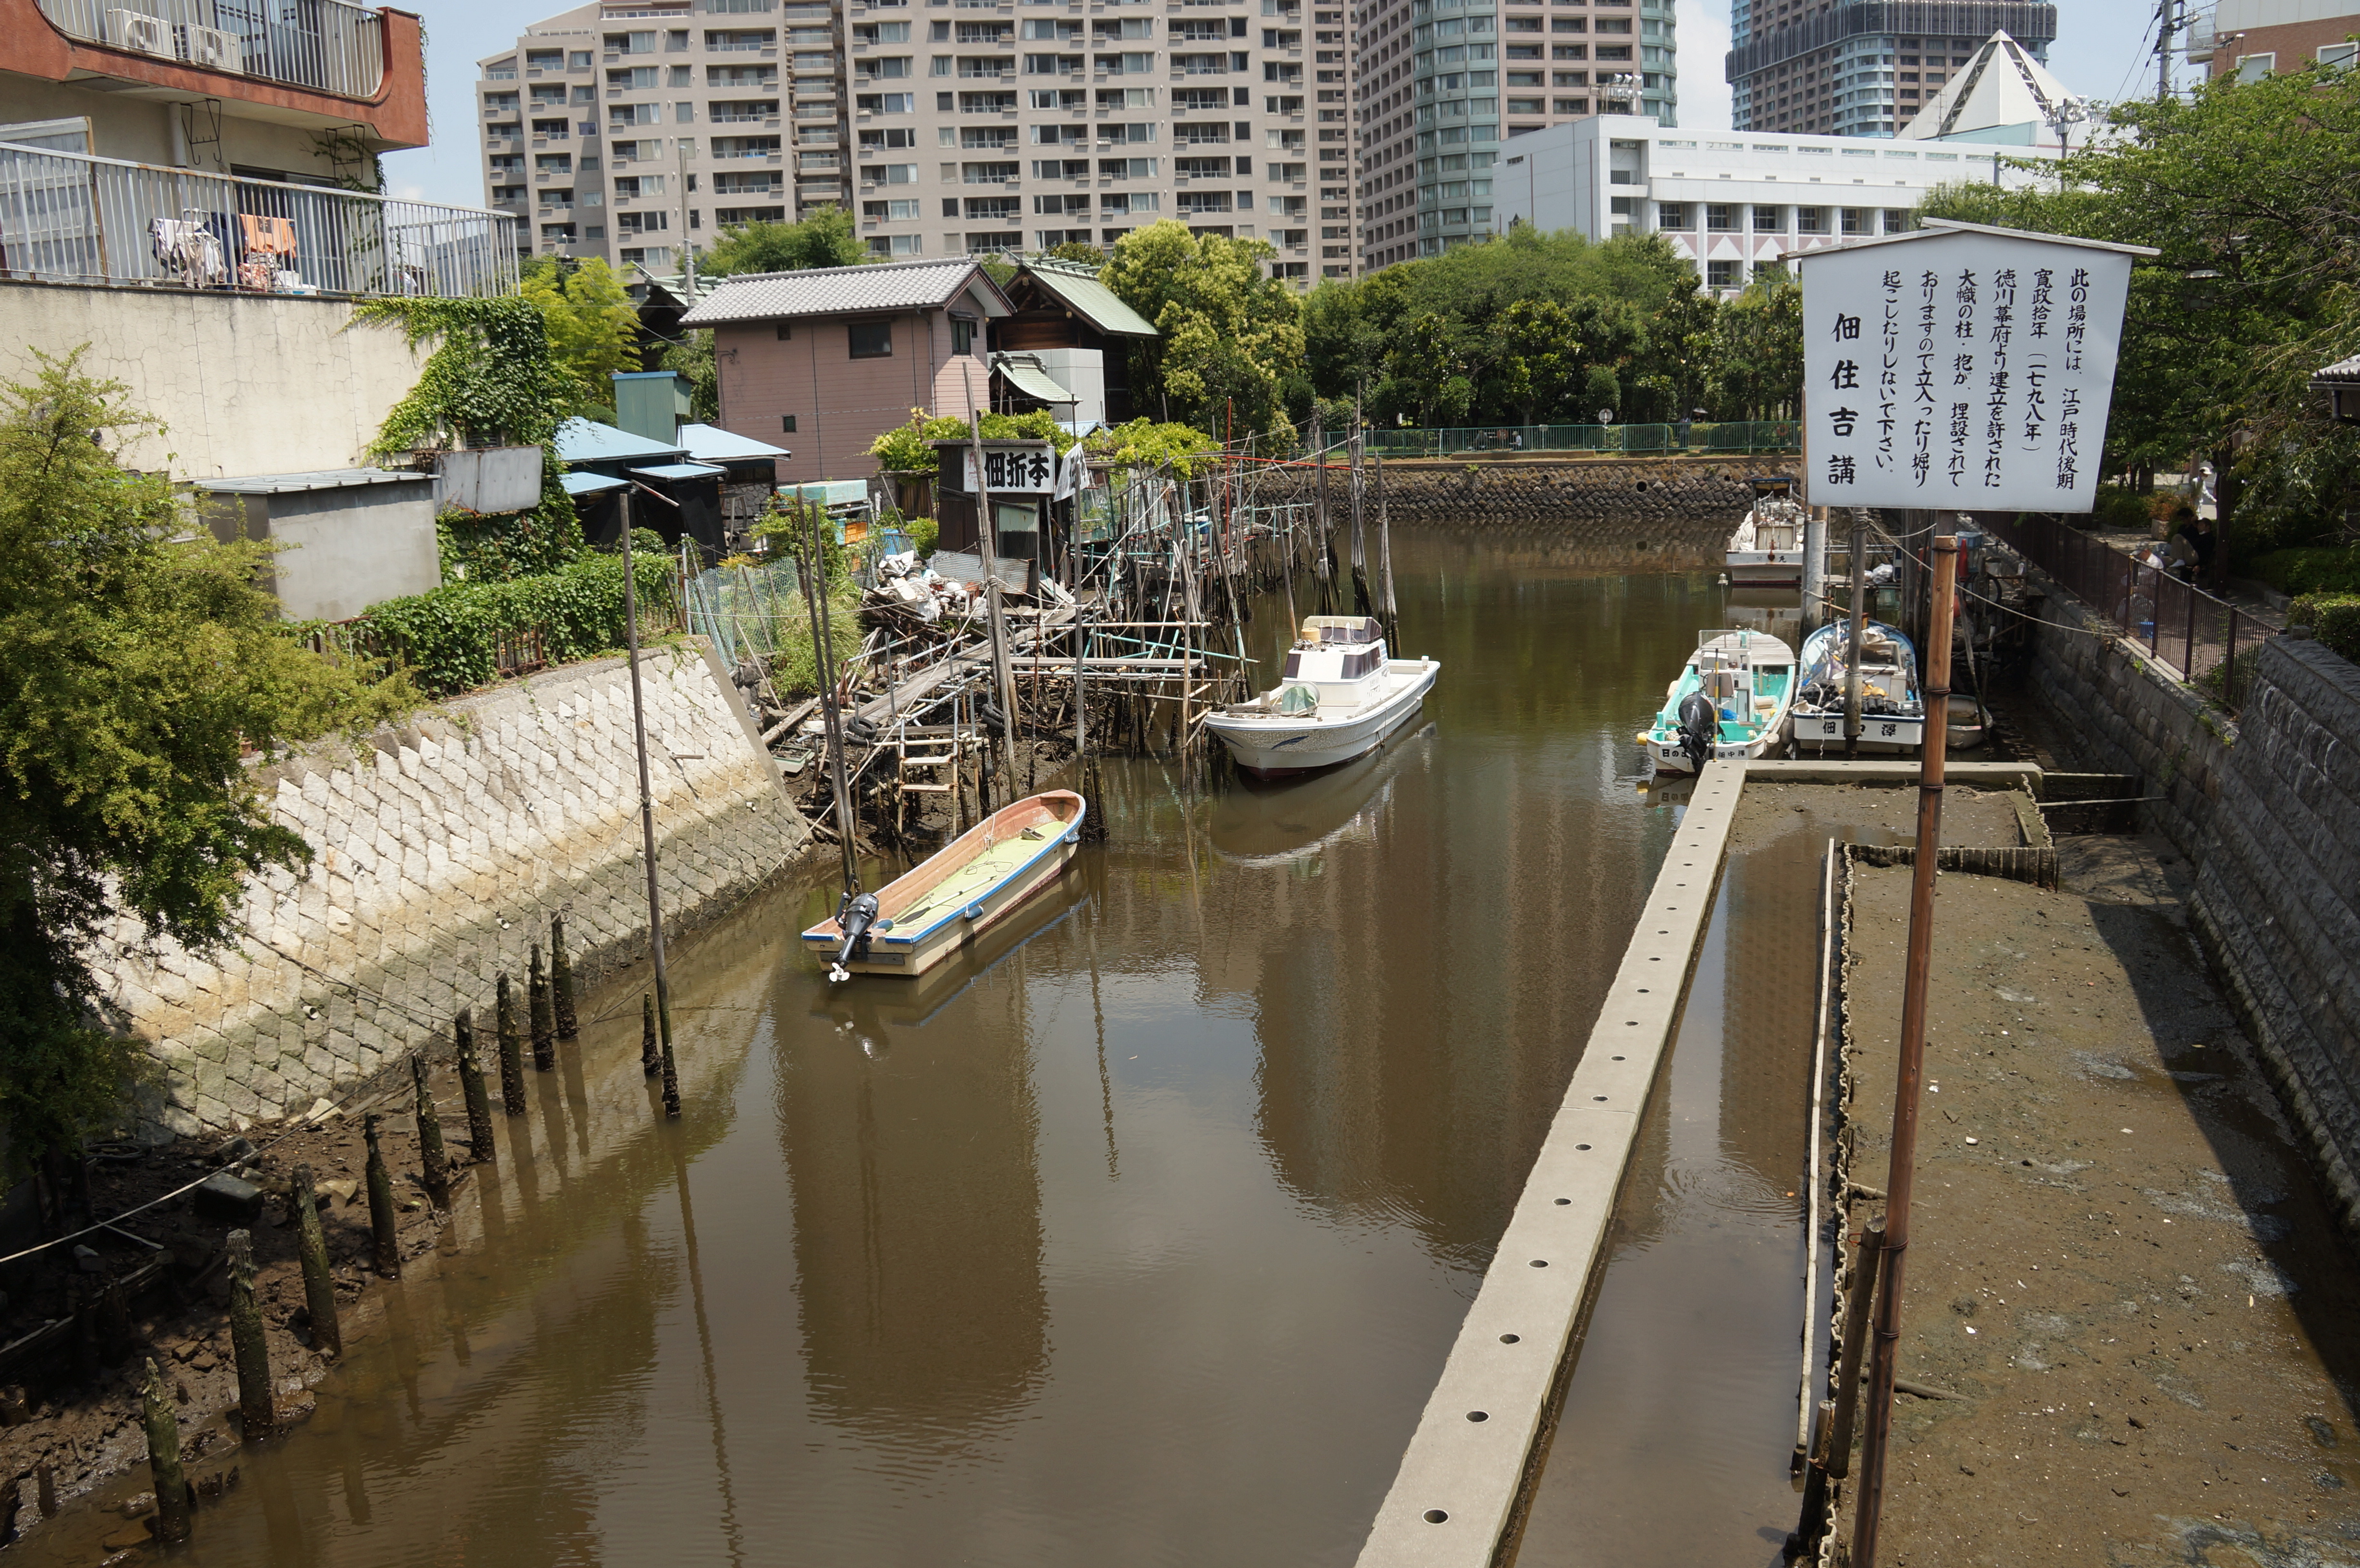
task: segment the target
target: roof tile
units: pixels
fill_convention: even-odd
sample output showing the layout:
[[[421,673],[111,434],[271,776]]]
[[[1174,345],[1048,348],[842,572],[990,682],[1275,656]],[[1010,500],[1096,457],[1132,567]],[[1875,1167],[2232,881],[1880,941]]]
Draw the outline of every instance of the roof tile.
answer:
[[[683,326],[697,327],[795,317],[833,315],[944,306],[974,282],[978,282],[1003,314],[1010,309],[1003,294],[975,262],[963,256],[939,259],[735,276],[713,281],[710,293],[681,320]]]

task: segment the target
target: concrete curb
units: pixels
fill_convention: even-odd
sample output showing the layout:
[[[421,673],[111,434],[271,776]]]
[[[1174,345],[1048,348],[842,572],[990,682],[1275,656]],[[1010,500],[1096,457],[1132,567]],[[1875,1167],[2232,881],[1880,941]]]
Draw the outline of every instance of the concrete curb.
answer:
[[[1517,1508],[1531,1451],[1588,1305],[1649,1094],[1674,1037],[1689,966],[1707,923],[1748,765],[1719,761],[1706,765],[1576,1072],[1360,1558],[1360,1568],[1480,1568],[1491,1563]]]

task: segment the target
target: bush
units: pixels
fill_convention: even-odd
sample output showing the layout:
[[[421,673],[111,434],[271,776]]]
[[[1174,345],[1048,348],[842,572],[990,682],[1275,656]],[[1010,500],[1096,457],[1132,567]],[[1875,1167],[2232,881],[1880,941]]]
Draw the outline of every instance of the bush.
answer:
[[[2244,563],[2244,573],[2288,594],[2329,593],[2360,591],[2360,550],[2346,547],[2281,549],[2259,555]]]
[[[918,517],[906,520],[904,527],[913,541],[915,551],[922,560],[931,557],[938,547],[940,526],[938,519],[929,517]]]
[[[2102,484],[2096,490],[2092,520],[2096,527],[2108,530],[2150,532],[2155,519],[2149,497],[2120,486]]]
[[[2289,609],[2289,624],[2308,626],[2321,643],[2345,659],[2360,664],[2360,593],[2312,593],[2296,599]]]
[[[624,646],[625,637],[621,556],[597,553],[550,572],[487,583],[452,583],[425,593],[379,603],[354,625],[355,640],[411,672],[418,685],[440,696],[486,685],[498,679],[498,649],[503,637],[538,630],[543,657],[552,664],[589,658]],[[642,613],[672,604],[672,564],[660,549],[636,560],[637,589]]]

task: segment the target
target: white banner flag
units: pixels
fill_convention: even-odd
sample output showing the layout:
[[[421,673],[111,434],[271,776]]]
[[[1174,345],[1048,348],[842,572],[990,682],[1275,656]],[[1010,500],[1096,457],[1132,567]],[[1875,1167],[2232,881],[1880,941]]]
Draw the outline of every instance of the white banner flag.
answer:
[[[1897,240],[1811,251],[1801,257],[1808,498],[1816,505],[2049,512],[2089,512],[2100,472],[2134,248],[1980,229],[1928,228]]]

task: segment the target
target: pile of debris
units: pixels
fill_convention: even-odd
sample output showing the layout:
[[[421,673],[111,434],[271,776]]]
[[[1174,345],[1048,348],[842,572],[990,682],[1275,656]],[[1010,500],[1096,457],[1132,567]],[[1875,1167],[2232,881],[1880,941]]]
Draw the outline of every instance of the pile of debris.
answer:
[[[989,565],[981,555],[938,550],[928,562],[921,562],[914,550],[880,558],[875,567],[876,583],[865,593],[858,608],[864,624],[905,636],[927,627],[936,628],[934,635],[957,637],[983,615],[986,582],[996,572],[1007,601],[1070,608],[1074,595],[1027,561],[1001,557]]]

